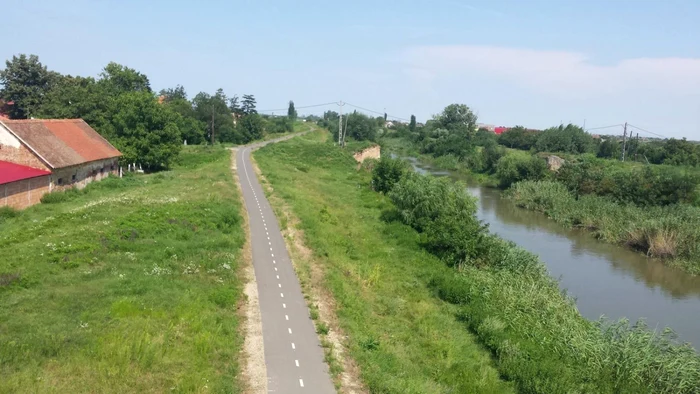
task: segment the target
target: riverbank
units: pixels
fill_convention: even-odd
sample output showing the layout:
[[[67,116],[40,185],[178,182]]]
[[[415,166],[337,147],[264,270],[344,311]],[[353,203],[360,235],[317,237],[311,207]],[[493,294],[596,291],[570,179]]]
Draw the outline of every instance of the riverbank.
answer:
[[[608,198],[594,195],[583,195],[577,200],[560,182],[546,181],[534,184],[545,187],[532,187],[534,181],[520,181],[524,185],[518,188],[518,182],[503,191],[518,207],[544,213],[548,217],[565,226],[584,229],[601,241],[635,250],[647,256],[657,258],[666,265],[682,270],[692,275],[700,275],[700,208],[685,204],[662,206],[639,207],[612,201]],[[461,162],[450,156],[435,158],[429,155],[420,154],[410,142],[399,138],[387,138],[382,141],[387,150],[402,157],[411,156],[435,168],[454,172],[468,178],[472,182],[493,188],[498,188],[499,181],[495,174],[481,174],[471,171],[466,162]],[[519,151],[508,154],[523,154]]]
[[[240,367],[242,336],[239,330],[242,283],[239,268],[244,237],[239,196],[231,175],[229,149],[191,146],[183,150],[173,170],[149,175],[129,175],[122,178],[109,178],[77,192],[50,194],[52,203],[43,203],[20,212],[0,210],[0,336],[0,392],[242,392],[245,386]]]
[[[697,258],[700,254],[700,209],[687,205],[660,206],[642,208],[629,204],[619,204],[602,197],[584,194],[577,199],[560,183],[549,181],[523,181],[512,186],[504,195],[520,207],[541,212],[551,219],[566,226],[582,228],[591,232],[597,239],[633,249],[652,257],[662,258],[669,265],[680,268],[691,274],[700,275],[700,263]]]
[[[346,334],[350,353],[358,363],[363,380],[371,391],[394,392],[490,392],[507,390],[509,386],[490,375],[477,372],[498,370],[499,374],[518,391],[537,393],[566,392],[682,392],[692,393],[700,383],[700,361],[692,348],[676,346],[666,335],[660,339],[642,325],[631,327],[624,321],[615,324],[590,322],[581,316],[572,300],[564,296],[535,256],[491,235],[482,234],[485,248],[454,268],[444,263],[460,261],[462,249],[453,247],[451,236],[434,238],[424,230],[416,231],[396,214],[394,201],[369,189],[370,173],[357,170],[350,154],[328,144],[303,138],[259,150],[256,157],[277,195],[287,201],[300,219],[306,242],[328,271],[322,284],[337,301],[339,321]],[[442,202],[425,206],[441,206],[447,199],[438,192],[443,187],[468,206],[470,199],[463,187],[444,185],[424,195]],[[481,345],[490,351],[494,364],[486,361]],[[440,242],[446,248],[430,248],[426,242]],[[450,251],[440,259],[429,251]],[[420,211],[404,205],[401,210]],[[432,184],[431,177],[419,182]],[[464,232],[448,232],[455,235],[464,236]],[[450,214],[441,219],[449,223]],[[403,201],[410,205],[413,197]]]

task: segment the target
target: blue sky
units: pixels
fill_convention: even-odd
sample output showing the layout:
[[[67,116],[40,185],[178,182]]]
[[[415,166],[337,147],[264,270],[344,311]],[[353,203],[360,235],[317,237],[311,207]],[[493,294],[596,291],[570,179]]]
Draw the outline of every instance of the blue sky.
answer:
[[[326,1],[184,1],[80,0],[65,2],[26,0],[5,5],[12,17],[3,19],[4,38],[0,50],[2,60],[20,53],[35,53],[50,68],[63,73],[96,76],[110,60],[127,65],[148,75],[155,90],[182,84],[190,95],[222,87],[228,95],[250,93],[256,95],[259,109],[283,108],[291,98],[300,106],[340,100],[407,119],[413,113],[422,121],[452,102],[465,103],[478,113],[481,122],[509,126],[518,124],[539,128],[570,122],[591,127],[628,123],[670,137],[700,138],[700,0],[477,1],[439,0],[330,2]],[[621,134],[621,127],[601,131]]]

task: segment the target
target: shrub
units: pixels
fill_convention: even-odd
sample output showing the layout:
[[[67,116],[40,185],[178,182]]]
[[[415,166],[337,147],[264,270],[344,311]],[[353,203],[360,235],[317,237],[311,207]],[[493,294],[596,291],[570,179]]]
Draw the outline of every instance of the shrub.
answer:
[[[517,154],[506,155],[499,159],[496,165],[496,175],[499,181],[501,187],[506,188],[515,183],[524,180],[540,180],[545,178],[547,169],[546,161],[536,156],[525,156]]]
[[[395,184],[410,171],[410,167],[405,161],[398,159],[394,159],[384,156],[375,164],[372,173],[372,185],[375,191],[385,194],[392,190]]]

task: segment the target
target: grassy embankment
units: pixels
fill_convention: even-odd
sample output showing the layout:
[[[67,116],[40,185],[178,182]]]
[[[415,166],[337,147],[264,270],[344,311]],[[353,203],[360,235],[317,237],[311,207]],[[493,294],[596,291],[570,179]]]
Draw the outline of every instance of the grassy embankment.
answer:
[[[111,178],[88,186],[84,191],[53,194],[45,199],[50,202],[19,212],[0,210],[0,386],[0,392],[239,392],[242,386],[238,362],[242,339],[238,330],[239,318],[236,306],[241,301],[240,252],[244,237],[238,194],[230,171],[230,151],[222,148],[189,147],[181,153],[180,162],[173,170],[159,174]]]
[[[258,162],[274,188],[273,195],[284,199],[301,221],[300,227],[319,264],[326,270],[325,280],[319,283],[334,296],[341,327],[348,336],[347,344],[350,353],[359,365],[364,382],[373,392],[481,392],[515,390],[531,393],[578,392],[615,393],[695,393],[700,385],[700,360],[692,348],[675,346],[666,335],[659,338],[643,326],[630,327],[626,322],[612,324],[591,322],[581,317],[572,301],[564,296],[536,257],[510,244],[494,239],[477,259],[478,265],[463,264],[453,269],[425,250],[426,236],[392,218],[394,207],[389,198],[369,190],[370,173],[358,171],[349,154],[323,142],[302,138],[265,148],[255,154]],[[491,351],[493,363],[477,341]],[[509,384],[498,379],[493,366]]]
[[[684,204],[661,207],[638,207],[634,205],[616,203],[604,198],[590,195],[583,195],[577,199],[560,183],[549,181],[525,181],[516,184],[505,194],[520,207],[541,212],[556,221],[569,227],[580,227],[590,230],[595,237],[604,241],[629,247],[655,257],[665,258],[668,264],[679,267],[693,274],[700,274],[700,208]]]
[[[451,272],[445,265],[419,247],[417,233],[398,223],[386,224],[379,219],[381,212],[391,206],[388,200],[368,189],[369,173],[357,171],[349,150],[342,150],[321,140],[331,136],[324,132],[315,132],[306,136],[262,148],[253,155],[274,189],[271,198],[273,205],[279,197],[288,204],[299,219],[306,243],[314,252],[315,263],[322,265],[326,275],[322,283],[316,283],[334,296],[340,326],[349,338],[347,342],[349,353],[359,365],[363,382],[371,392],[412,393],[476,392],[481,393],[512,392],[512,386],[500,379],[489,354],[455,317],[455,307],[436,299],[427,284],[433,272]],[[290,224],[285,220],[281,220],[282,228]]]

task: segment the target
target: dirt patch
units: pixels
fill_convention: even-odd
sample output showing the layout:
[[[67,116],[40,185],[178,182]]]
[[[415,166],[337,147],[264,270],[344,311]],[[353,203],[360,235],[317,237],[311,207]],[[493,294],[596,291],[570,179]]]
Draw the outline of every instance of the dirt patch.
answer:
[[[348,356],[345,341],[347,337],[340,328],[336,313],[336,304],[332,294],[324,285],[325,272],[322,263],[313,257],[313,251],[305,245],[303,231],[299,230],[299,220],[292,212],[290,208],[283,199],[273,194],[273,188],[262,174],[257,164],[251,157],[253,168],[280,222],[280,228],[292,261],[293,266],[299,279],[317,331],[320,335],[320,339],[335,383],[340,393],[352,394],[369,392],[362,384],[360,378],[360,370],[355,361]]]
[[[232,161],[231,170],[237,187],[242,208],[241,212],[245,231],[245,241],[242,251],[242,279],[245,284],[244,289],[245,298],[239,306],[239,315],[243,322],[242,326],[244,331],[244,344],[239,364],[243,366],[243,382],[246,386],[245,393],[254,394],[264,394],[268,393],[267,382],[267,374],[264,356],[264,347],[261,318],[257,285],[252,259],[252,250],[250,240],[249,218],[242,192],[240,181],[238,177],[236,160],[237,148],[232,148]]]

